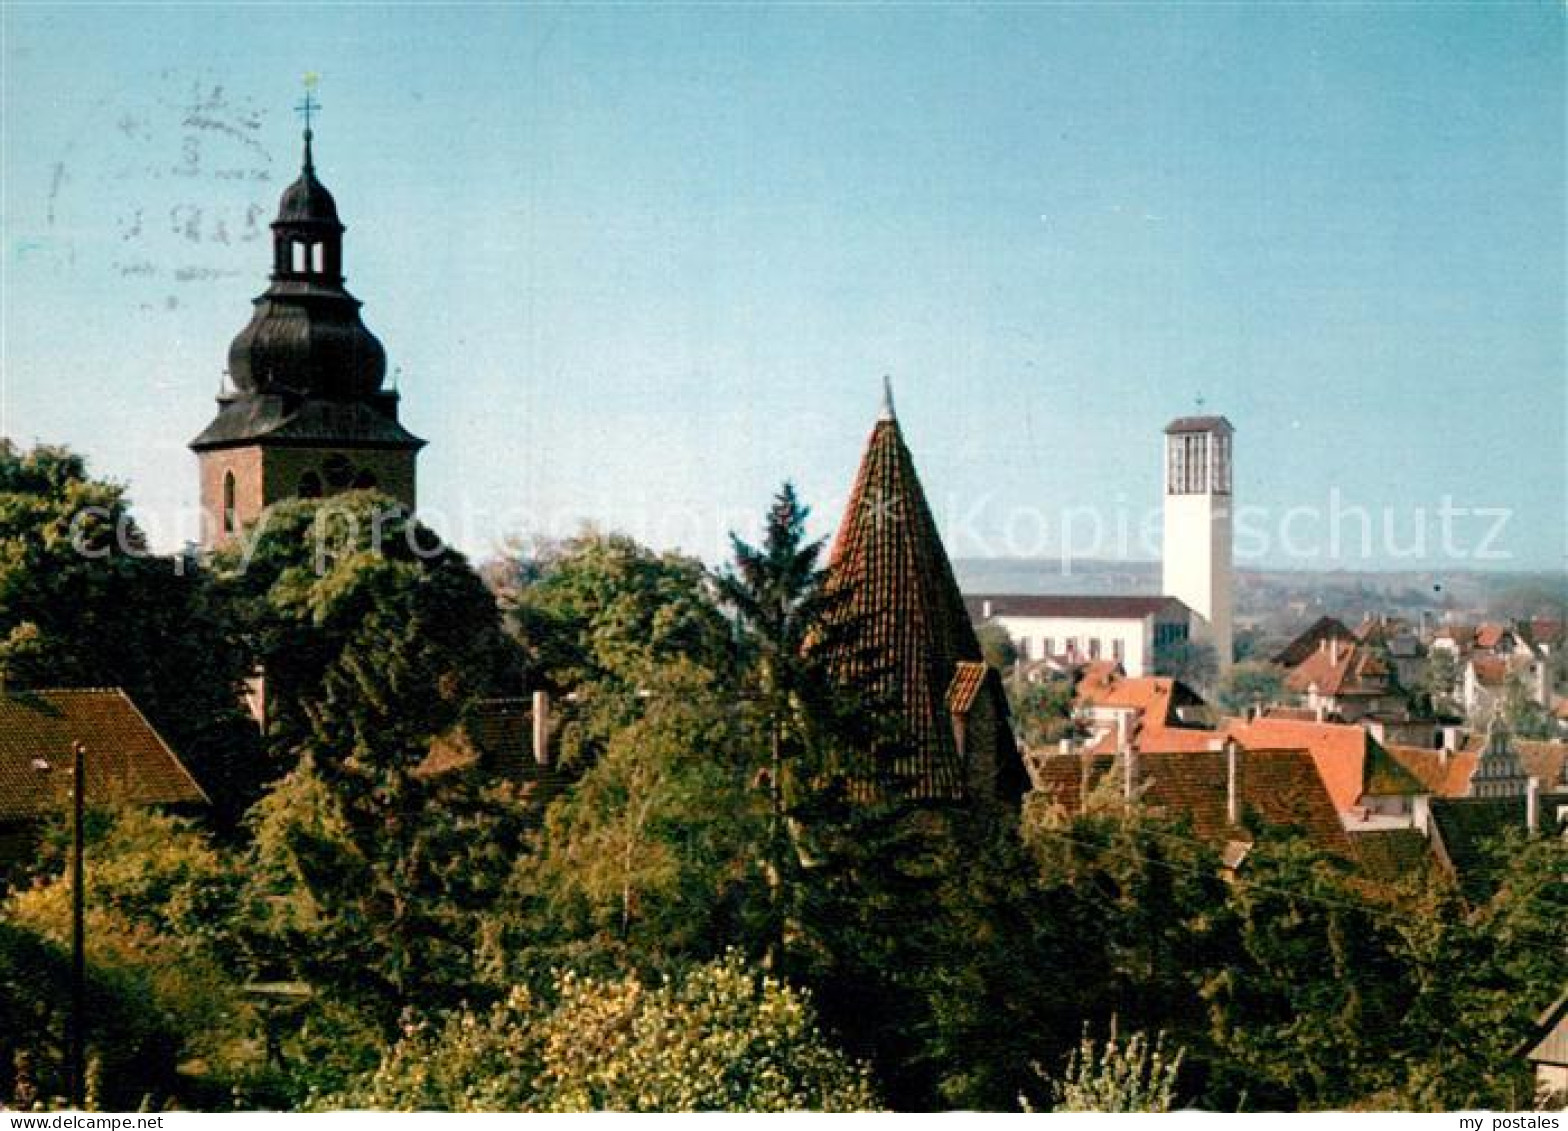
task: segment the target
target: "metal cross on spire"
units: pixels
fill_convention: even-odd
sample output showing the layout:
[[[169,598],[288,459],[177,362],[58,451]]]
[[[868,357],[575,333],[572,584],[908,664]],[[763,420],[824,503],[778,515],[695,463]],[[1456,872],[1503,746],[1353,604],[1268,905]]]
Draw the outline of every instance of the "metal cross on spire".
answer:
[[[313,72],[308,72],[303,79],[303,84],[305,88],[305,95],[303,99],[294,109],[302,116],[307,135],[311,129],[313,115],[321,109],[321,105],[314,97],[314,90],[319,80],[319,76]]]
[[[321,107],[314,97],[314,89],[319,78],[313,71],[304,75],[305,97],[295,108],[304,121],[304,153],[303,166],[308,171],[313,168],[312,141],[313,136],[312,125],[313,116]]]
[[[1205,395],[1200,391],[1195,395],[1195,406],[1199,413],[1201,413],[1206,403]]]

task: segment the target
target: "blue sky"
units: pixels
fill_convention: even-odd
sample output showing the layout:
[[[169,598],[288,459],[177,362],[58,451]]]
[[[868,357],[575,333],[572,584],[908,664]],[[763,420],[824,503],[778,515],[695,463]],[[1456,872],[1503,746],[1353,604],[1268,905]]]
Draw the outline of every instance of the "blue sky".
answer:
[[[183,446],[208,420],[228,344],[266,280],[265,225],[297,168],[299,76],[320,72],[317,164],[347,223],[346,272],[399,375],[407,424],[432,442],[421,459],[421,503],[462,546],[483,555],[501,535],[567,531],[585,519],[714,558],[729,527],[751,524],[781,479],[793,478],[831,528],[891,372],[906,434],[954,554],[1057,553],[1068,508],[1093,509],[1107,526],[1159,504],[1161,426],[1203,401],[1237,425],[1238,503],[1267,508],[1266,526],[1292,507],[1387,509],[1402,547],[1424,523],[1428,541],[1413,559],[1350,539],[1293,555],[1272,544],[1253,560],[1309,566],[1439,565],[1439,507],[1507,509],[1485,565],[1561,567],[1568,496],[1568,381],[1565,377],[1564,10],[1548,3],[1483,6],[840,6],[736,7],[20,6],[4,8],[4,377],[0,432],[78,447],[101,473],[123,480],[155,529],[196,504],[195,458]],[[1457,539],[1474,550],[1493,522],[1467,519]]]

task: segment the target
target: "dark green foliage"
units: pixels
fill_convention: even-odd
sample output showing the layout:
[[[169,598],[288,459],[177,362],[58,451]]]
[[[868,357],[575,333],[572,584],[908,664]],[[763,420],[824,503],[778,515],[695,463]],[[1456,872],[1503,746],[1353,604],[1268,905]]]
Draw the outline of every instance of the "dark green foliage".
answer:
[[[269,739],[284,770],[307,740],[348,751],[357,736],[371,736],[381,745],[416,746],[450,727],[474,698],[521,689],[521,659],[503,634],[494,601],[465,559],[392,499],[372,492],[356,492],[323,500],[296,500],[270,508],[262,525],[219,558],[215,569],[265,675]]]
[[[1217,655],[1212,645],[1191,641],[1176,641],[1155,646],[1154,669],[1157,674],[1177,679],[1197,689],[1205,689],[1213,687],[1218,676],[1219,664]]]
[[[62,449],[41,447],[22,454],[8,441],[0,440],[0,675],[13,687],[121,687],[162,733],[216,803],[220,819],[233,819],[255,795],[265,774],[253,728],[241,709],[240,687],[251,663],[210,580],[192,561],[151,555],[120,486],[89,478],[83,459]]]
[[[1217,694],[1218,705],[1225,714],[1243,716],[1256,707],[1265,707],[1282,702],[1285,694],[1283,674],[1277,666],[1266,661],[1245,661],[1235,665],[1220,679]]]
[[[976,627],[976,635],[987,663],[1004,676],[1008,674],[1019,659],[1018,649],[1005,628],[998,624],[985,624]]]
[[[1072,731],[1073,688],[1067,679],[1046,679],[1036,682],[1010,680],[1007,685],[1008,700],[1016,737],[1026,750],[1042,750],[1057,743]]]
[[[514,582],[505,593],[509,628],[527,654],[530,670],[544,683],[561,691],[610,679],[634,685],[667,661],[686,659],[715,671],[726,671],[733,657],[730,630],[714,604],[711,583],[700,561],[672,553],[657,554],[623,535],[588,532],[563,542],[544,544],[516,563]]]

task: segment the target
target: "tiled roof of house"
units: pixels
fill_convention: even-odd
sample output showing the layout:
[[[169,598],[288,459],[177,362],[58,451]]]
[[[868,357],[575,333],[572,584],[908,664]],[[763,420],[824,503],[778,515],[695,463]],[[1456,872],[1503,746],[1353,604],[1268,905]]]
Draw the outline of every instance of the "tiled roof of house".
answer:
[[[1206,750],[1218,737],[1213,731],[1182,725],[1178,709],[1204,706],[1203,699],[1183,683],[1170,677],[1127,677],[1115,662],[1103,661],[1087,667],[1075,690],[1075,703],[1082,708],[1102,708],[1133,711],[1134,715],[1129,740],[1135,749],[1167,751],[1180,750]],[[1114,752],[1119,739],[1115,731],[1108,731],[1096,746],[1097,750]]]
[[[1322,616],[1301,633],[1275,655],[1273,662],[1291,669],[1316,652],[1321,642],[1335,639],[1348,643],[1355,643],[1356,635],[1338,619],[1330,616]]]
[[[484,700],[476,704],[462,724],[434,740],[415,773],[428,777],[480,769],[514,784],[522,801],[535,817],[572,782],[572,775],[561,769],[556,758],[543,765],[535,757],[533,738],[533,713],[529,698],[508,697]]]
[[[825,585],[831,624],[823,645],[834,678],[895,712],[903,739],[883,756],[884,784],[914,799],[957,800],[967,795],[968,767],[959,751],[948,711],[948,692],[961,663],[983,661],[981,649],[896,417],[889,410],[873,429],[830,555]],[[995,752],[1001,778],[1022,789],[1023,767],[1004,714]]]
[[[74,743],[85,743],[86,798],[89,805],[107,802],[138,805],[205,803],[208,799],[179,759],[127,696],[119,689],[53,689],[0,693],[0,821],[28,820],[61,810],[71,781]]]
[[[1166,596],[1062,595],[971,595],[963,598],[970,618],[978,623],[989,617],[1054,618],[1124,620],[1140,620],[1157,615],[1182,612],[1187,608],[1178,598]]]
[[[1295,749],[1308,751],[1338,812],[1354,810],[1363,797],[1414,795],[1425,791],[1420,781],[1390,756],[1368,731],[1355,725],[1261,718],[1248,722],[1232,721],[1225,730],[1248,748]]]
[[[1484,649],[1491,649],[1496,647],[1503,641],[1505,637],[1511,634],[1507,626],[1499,623],[1483,623],[1475,629],[1473,641],[1476,647]]]
[[[1372,650],[1358,644],[1345,644],[1328,639],[1286,675],[1285,687],[1292,692],[1304,693],[1315,687],[1320,695],[1339,697],[1384,695],[1390,691],[1392,682],[1388,665]]]
[[[1558,646],[1564,642],[1564,623],[1561,619],[1541,618],[1533,618],[1523,627],[1531,642],[1537,645]]]
[[[1486,687],[1499,688],[1505,685],[1510,674],[1507,659],[1502,657],[1482,656],[1475,656],[1469,662],[1474,672],[1477,682]]]
[[[1439,750],[1390,743],[1386,748],[1390,756],[1421,783],[1425,790],[1436,797],[1461,797],[1469,795],[1470,781],[1478,763],[1478,752],[1471,750],[1461,750],[1445,753]]]
[[[1553,740],[1536,740],[1512,738],[1512,746],[1527,776],[1539,779],[1547,789],[1568,789],[1568,742]]]
[[[1271,825],[1298,828],[1320,847],[1346,856],[1350,847],[1341,823],[1309,757],[1298,750],[1243,750],[1238,757],[1238,792],[1243,823],[1253,816]],[[1195,835],[1208,840],[1234,840],[1242,829],[1228,820],[1228,764],[1225,750],[1169,754],[1139,754],[1133,764],[1135,786],[1143,805],[1154,812],[1190,820]],[[1082,806],[1086,785],[1090,790],[1109,773],[1123,773],[1120,761],[1104,754],[1091,756],[1088,761],[1073,755],[1055,755],[1036,761],[1036,787],[1053,802],[1074,813]]]

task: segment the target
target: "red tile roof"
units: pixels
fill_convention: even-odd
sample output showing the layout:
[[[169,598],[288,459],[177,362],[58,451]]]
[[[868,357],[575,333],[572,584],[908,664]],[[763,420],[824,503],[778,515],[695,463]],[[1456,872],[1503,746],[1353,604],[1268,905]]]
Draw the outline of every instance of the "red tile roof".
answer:
[[[1394,761],[1366,730],[1354,725],[1262,718],[1246,722],[1232,719],[1225,731],[1250,749],[1295,749],[1308,751],[1337,810],[1344,813],[1356,807],[1364,796],[1401,796],[1424,792],[1420,781]]]
[[[1559,645],[1564,641],[1564,621],[1557,619],[1534,618],[1525,626],[1530,639],[1534,644],[1554,646]]]
[[[1509,633],[1507,626],[1495,623],[1483,623],[1475,629],[1474,642],[1476,647],[1487,649],[1495,648]]]
[[[483,700],[476,704],[463,722],[432,741],[426,756],[414,771],[417,776],[428,778],[480,769],[513,784],[528,823],[537,823],[547,805],[571,784],[574,776],[560,766],[558,759],[552,758],[548,765],[541,765],[535,757],[533,739],[533,715],[531,699],[510,697]]]
[[[1437,797],[1463,797],[1469,794],[1471,777],[1475,770],[1479,756],[1474,750],[1460,750],[1445,754],[1439,750],[1401,745],[1388,745],[1386,749],[1391,757],[1423,784],[1428,792]]]
[[[1470,660],[1476,679],[1481,685],[1489,687],[1501,687],[1506,684],[1509,673],[1509,666],[1505,657],[1476,656]]]
[[[118,689],[53,689],[0,694],[0,821],[28,820],[61,810],[69,787],[75,742],[85,743],[86,798],[89,805],[106,802],[137,805],[203,803],[208,799],[183,764],[127,696]]]
[[[958,749],[946,700],[960,664],[984,658],[898,422],[889,413],[873,430],[830,555],[825,585],[830,625],[823,644],[830,671],[840,683],[895,711],[903,739],[883,756],[884,783],[915,799],[958,800],[967,794],[969,765]],[[994,759],[1004,790],[1022,790],[1024,770],[1001,704],[1002,725],[996,729]]]
[[[1298,827],[1317,845],[1341,854],[1349,854],[1349,842],[1334,807],[1308,756],[1296,750],[1258,750],[1243,750],[1238,757],[1238,789],[1242,819],[1252,814],[1273,825]],[[1132,767],[1141,803],[1149,809],[1172,817],[1187,817],[1197,837],[1219,841],[1234,839],[1241,830],[1228,821],[1228,755],[1221,750],[1168,754],[1139,754]],[[1109,773],[1123,773],[1118,760],[1102,755],[1087,760],[1071,755],[1056,755],[1037,761],[1037,789],[1072,813],[1081,807],[1085,791]]]
[[[1348,643],[1355,643],[1356,635],[1339,620],[1325,615],[1317,620],[1293,640],[1274,657],[1274,662],[1291,669],[1315,653],[1321,641],[1338,640]]]
[[[1568,783],[1568,743],[1561,741],[1520,739],[1513,738],[1510,743],[1527,776],[1539,778],[1548,790],[1560,789]]]
[[[1288,690],[1303,694],[1315,687],[1319,694],[1338,697],[1387,694],[1390,689],[1389,669],[1382,659],[1366,647],[1329,640],[1321,643],[1315,651],[1287,674],[1285,684]]]

